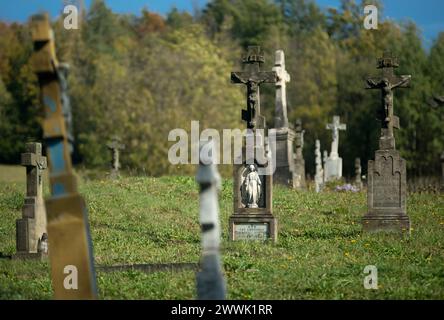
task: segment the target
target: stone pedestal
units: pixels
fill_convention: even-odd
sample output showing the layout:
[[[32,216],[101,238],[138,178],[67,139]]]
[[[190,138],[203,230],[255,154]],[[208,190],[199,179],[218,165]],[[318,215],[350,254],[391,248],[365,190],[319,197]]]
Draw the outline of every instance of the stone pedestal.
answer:
[[[377,150],[375,154],[375,160],[368,161],[368,188],[367,192],[368,204],[368,212],[363,218],[363,231],[366,232],[401,232],[410,233],[410,222],[406,212],[406,165],[405,160],[401,158],[398,151],[394,150]]]
[[[248,187],[248,176],[251,171],[249,161],[242,164],[234,166],[233,175],[234,201],[234,212],[229,219],[229,238],[231,241],[242,240],[265,240],[270,239],[275,243],[277,240],[277,220],[272,213],[272,185],[273,175],[258,174],[260,181],[260,195],[255,204],[249,203],[248,196],[245,195]],[[254,165],[256,173],[258,168],[265,168],[256,162]],[[254,181],[253,185],[257,184]]]
[[[342,176],[342,158],[337,156],[331,156],[326,159],[326,161],[324,166],[325,174],[325,181],[331,181],[336,179],[340,179]]]
[[[269,129],[269,135],[273,138],[270,140],[276,142],[275,146],[272,146],[272,149],[275,154],[276,164],[276,168],[275,172],[273,176],[273,181],[275,184],[279,184],[287,186],[294,188],[299,184],[301,184],[301,180],[297,177],[294,159],[294,148],[295,132],[290,128],[278,128],[276,129]]]

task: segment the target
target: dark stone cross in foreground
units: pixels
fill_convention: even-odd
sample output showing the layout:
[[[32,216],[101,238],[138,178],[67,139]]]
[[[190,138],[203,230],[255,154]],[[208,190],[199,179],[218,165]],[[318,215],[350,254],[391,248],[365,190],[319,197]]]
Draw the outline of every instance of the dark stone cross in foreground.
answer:
[[[378,64],[377,68],[382,70],[382,75],[378,78],[367,78],[367,85],[366,89],[377,89],[381,90],[382,98],[381,108],[378,113],[378,118],[382,123],[380,140],[379,145],[379,149],[395,149],[395,140],[393,132],[394,128],[399,129],[400,127],[398,117],[394,115],[393,96],[393,91],[398,88],[408,88],[410,83],[411,75],[404,75],[398,76],[394,74],[394,69],[398,67],[399,65],[397,58],[392,56],[390,52],[385,51],[382,58],[378,59]]]
[[[42,176],[43,172],[47,167],[47,160],[45,156],[42,156],[42,145],[39,143],[26,143],[26,153],[21,153],[21,164],[26,167],[26,191],[25,202],[22,211],[22,218],[16,221],[16,246],[17,252],[14,258],[40,258],[47,254],[46,245],[43,245],[47,238],[46,223],[46,215],[43,197],[43,182]]]
[[[120,165],[119,155],[120,151],[125,149],[125,145],[121,143],[121,141],[120,137],[116,136],[112,137],[112,141],[107,144],[107,147],[111,150],[112,154],[112,160],[111,167],[112,165],[111,177],[114,178],[118,177],[119,173]]]
[[[399,128],[399,118],[394,115],[393,106],[393,90],[397,88],[406,88],[410,82],[411,76],[407,75],[396,76],[393,70],[399,66],[397,59],[388,52],[384,52],[383,57],[379,59],[377,68],[382,70],[382,75],[378,78],[367,78],[367,89],[380,89],[382,95],[381,108],[379,114],[379,118],[382,122],[381,129],[381,134],[379,142],[379,149],[375,153],[375,160],[368,161],[368,189],[367,193],[368,207],[368,212],[363,218],[363,230],[366,232],[377,232],[381,231],[396,232],[410,232],[410,221],[406,211],[406,165],[405,160],[400,157],[399,153],[395,148],[395,140],[393,132],[393,128]]]
[[[260,71],[260,66],[264,61],[264,57],[260,51],[260,47],[256,46],[249,46],[247,56],[243,58],[244,71],[231,73],[231,79],[232,83],[241,83],[247,85],[247,110],[242,110],[242,120],[247,121],[247,129],[265,128],[265,120],[260,113],[260,93],[259,88],[262,83],[275,83],[277,80],[276,72],[272,71],[270,72]]]

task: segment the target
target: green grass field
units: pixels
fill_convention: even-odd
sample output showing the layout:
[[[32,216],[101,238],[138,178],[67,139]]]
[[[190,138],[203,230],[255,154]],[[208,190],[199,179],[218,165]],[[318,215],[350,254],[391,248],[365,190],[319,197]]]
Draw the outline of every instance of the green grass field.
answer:
[[[415,194],[408,197],[408,213],[412,222],[411,238],[404,238],[394,235],[361,235],[360,217],[366,212],[366,193],[298,192],[278,187],[274,189],[274,212],[279,222],[279,238],[278,243],[227,242],[227,227],[232,208],[232,184],[230,180],[224,180],[220,198],[221,217],[223,230],[222,252],[229,299],[444,299],[444,200],[442,196],[430,194]],[[200,255],[200,236],[198,220],[198,189],[193,177],[127,177],[117,181],[80,179],[80,191],[87,201],[96,265],[198,262]],[[195,271],[156,272],[126,271],[122,272],[97,272],[100,299],[196,299]],[[48,262],[29,262],[0,259],[0,299],[52,299]],[[24,168],[0,166],[0,252],[8,256],[15,252],[15,220],[20,217],[24,194]],[[379,290],[366,290],[362,284],[365,276],[363,272],[365,265],[377,265],[379,281]]]

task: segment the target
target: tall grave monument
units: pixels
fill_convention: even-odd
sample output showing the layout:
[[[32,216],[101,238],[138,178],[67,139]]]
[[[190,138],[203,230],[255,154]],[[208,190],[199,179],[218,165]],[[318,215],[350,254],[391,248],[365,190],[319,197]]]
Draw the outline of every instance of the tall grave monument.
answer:
[[[289,127],[287,111],[286,83],[290,81],[290,76],[285,68],[285,58],[283,50],[277,50],[275,53],[275,64],[272,71],[276,72],[277,78],[275,84],[276,88],[275,105],[275,121],[274,126],[275,128],[270,130],[270,135],[274,135],[276,158],[276,170],[273,179],[274,183],[285,185],[294,188],[301,188],[301,179],[297,177],[294,158],[295,158],[293,145],[296,135],[295,131]]]
[[[96,297],[96,284],[92,249],[86,205],[83,199],[78,193],[76,179],[73,173],[71,158],[71,148],[67,126],[66,115],[62,99],[63,84],[61,80],[63,76],[60,72],[59,65],[55,52],[54,34],[50,26],[48,14],[39,14],[32,17],[32,37],[34,44],[34,52],[31,58],[31,62],[35,73],[37,74],[40,87],[40,96],[45,112],[45,118],[43,122],[43,132],[48,158],[51,195],[45,202],[47,217],[47,226],[49,245],[49,254],[52,283],[55,299],[92,299]],[[68,284],[70,275],[76,277],[77,281],[75,288]]]
[[[270,239],[277,242],[277,221],[272,212],[272,172],[270,172],[271,162],[265,143],[265,119],[260,113],[260,99],[259,86],[264,83],[276,83],[276,71],[266,72],[260,70],[260,65],[265,61],[259,47],[251,46],[248,50],[248,54],[243,60],[244,70],[240,72],[231,72],[231,79],[232,83],[240,83],[247,86],[247,109],[242,111],[242,118],[247,124],[246,148],[244,145],[245,160],[236,161],[233,170],[234,212],[229,219],[229,240],[263,240]]]
[[[410,221],[406,211],[406,165],[405,160],[401,158],[395,147],[395,139],[393,129],[395,128],[399,129],[399,118],[394,115],[393,104],[393,91],[398,88],[405,88],[409,86],[411,75],[404,75],[398,76],[394,74],[394,69],[399,66],[397,59],[388,52],[384,52],[383,57],[378,59],[377,68],[382,70],[380,77],[367,79],[367,89],[380,89],[382,98],[380,109],[378,113],[378,117],[381,122],[381,135],[379,141],[379,149],[375,153],[375,160],[368,161],[368,189],[367,193],[368,207],[368,212],[363,218],[363,228],[364,232],[376,232],[380,231],[395,232],[410,232]]]
[[[332,130],[332,139],[331,150],[330,154],[327,159],[324,167],[325,173],[325,180],[330,181],[338,179],[342,177],[342,158],[338,155],[339,137],[339,130],[346,130],[346,125],[341,123],[340,122],[340,116],[333,116],[333,121],[331,124],[327,124],[326,129]]]
[[[26,191],[25,202],[22,211],[22,218],[16,221],[16,247],[17,251],[13,258],[43,258],[47,253],[47,246],[43,245],[47,238],[46,223],[46,216],[45,205],[43,199],[43,172],[47,166],[46,157],[42,156],[42,145],[39,143],[26,143],[26,153],[21,153],[21,164],[26,167]]]

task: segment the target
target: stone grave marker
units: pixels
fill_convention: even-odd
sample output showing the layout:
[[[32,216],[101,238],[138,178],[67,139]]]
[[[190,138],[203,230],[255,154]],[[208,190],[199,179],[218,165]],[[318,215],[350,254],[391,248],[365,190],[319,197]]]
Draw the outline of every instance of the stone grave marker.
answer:
[[[197,273],[196,281],[197,283],[197,294],[199,300],[220,300],[225,299],[226,291],[226,285],[224,277],[222,273],[222,264],[219,250],[221,233],[219,215],[218,193],[221,187],[221,180],[215,161],[216,157],[215,153],[216,149],[212,141],[201,141],[200,146],[200,162],[195,180],[199,183],[200,191],[200,223],[202,234],[202,246],[201,271]]]
[[[42,156],[42,144],[32,142],[26,144],[26,153],[21,153],[21,164],[26,167],[26,194],[23,208],[22,209],[22,218],[16,221],[16,253],[12,258],[41,258],[47,255],[47,248],[46,244],[47,238],[45,205],[43,199],[43,172],[47,167],[46,157]]]
[[[324,168],[325,174],[325,180],[329,181],[338,179],[342,177],[342,158],[338,155],[339,137],[339,130],[346,130],[346,125],[341,123],[340,122],[340,116],[333,116],[333,121],[331,124],[327,124],[326,129],[332,130],[332,138],[331,151],[329,156],[326,161]]]
[[[361,162],[360,158],[356,158],[355,161],[355,178],[354,185],[360,190],[362,190],[363,186],[362,180],[361,177],[362,173]]]
[[[398,76],[394,74],[394,69],[399,66],[397,59],[388,52],[384,52],[383,57],[378,60],[377,68],[382,70],[380,77],[367,79],[367,89],[377,89],[381,90],[382,100],[381,107],[378,113],[379,119],[382,123],[381,128],[381,135],[379,141],[379,149],[375,153],[375,160],[368,161],[368,189],[367,193],[368,207],[368,212],[364,216],[362,221],[364,232],[377,232],[381,231],[394,232],[410,232],[410,222],[406,208],[407,187],[406,180],[406,162],[399,154],[395,147],[395,139],[393,129],[395,128],[399,129],[399,118],[394,115],[393,104],[393,91],[398,88],[405,88],[409,86],[411,75],[404,75]]]
[[[304,136],[305,130],[302,129],[302,123],[301,119],[297,119],[295,129],[296,135],[295,144],[296,148],[296,152],[294,157],[295,169],[295,181],[294,185],[296,189],[306,189],[305,168],[305,161],[303,155],[304,140]]]
[[[280,184],[294,188],[300,188],[302,178],[298,179],[295,164],[294,141],[296,137],[296,133],[289,125],[287,113],[286,83],[290,81],[290,76],[285,68],[285,58],[283,50],[277,50],[275,53],[275,64],[273,68],[277,76],[277,80],[275,84],[276,89],[275,100],[275,121],[274,128],[270,130],[269,134],[274,136],[273,141],[276,141],[276,145],[273,146],[276,156],[276,170],[273,177],[273,183]]]
[[[124,150],[125,149],[125,145],[121,143],[121,139],[117,136],[113,136],[112,140],[107,145],[108,149],[112,150],[111,151],[112,158],[111,167],[111,172],[110,176],[111,178],[115,178],[119,177],[120,161],[120,150]]]
[[[315,190],[318,194],[321,191],[324,183],[324,174],[322,165],[320,141],[316,139],[315,144],[315,162],[316,166],[315,179]]]
[[[234,194],[233,213],[229,219],[229,240],[263,240],[270,239],[277,242],[277,220],[272,213],[272,182],[273,176],[269,169],[271,165],[271,158],[263,130],[257,130],[265,127],[265,119],[260,113],[259,84],[276,82],[276,72],[266,72],[260,71],[260,65],[265,61],[258,47],[249,47],[247,56],[243,60],[245,71],[231,73],[232,83],[244,83],[247,87],[247,110],[242,111],[242,118],[247,124],[246,142],[254,140],[253,146],[249,152],[245,152],[248,148],[244,148],[245,160],[234,162],[238,164],[233,165],[233,190]]]
[[[43,121],[43,134],[47,153],[51,195],[45,202],[47,217],[47,227],[51,276],[55,299],[95,299],[97,294],[94,263],[87,210],[84,200],[77,191],[77,182],[73,173],[71,157],[71,148],[66,120],[66,108],[64,109],[62,98],[62,85],[59,64],[55,52],[54,33],[51,28],[48,14],[39,14],[32,17],[31,24],[32,38],[34,46],[34,52],[31,58],[32,67],[38,78],[40,89],[40,97],[45,113],[45,117]]]

